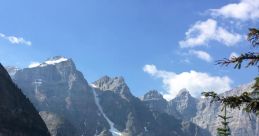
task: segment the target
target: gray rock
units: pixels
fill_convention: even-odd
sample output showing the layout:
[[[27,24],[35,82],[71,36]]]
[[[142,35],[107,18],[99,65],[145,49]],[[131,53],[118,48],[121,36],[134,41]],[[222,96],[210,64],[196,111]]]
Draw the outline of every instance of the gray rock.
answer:
[[[228,109],[228,115],[233,117],[234,118],[229,119],[230,124],[229,124],[231,131],[232,135],[237,136],[258,136],[259,134],[259,118],[255,115],[251,113],[251,114],[245,113],[247,112],[242,111],[242,107],[241,106],[241,110],[237,109],[233,110],[234,109]],[[217,116],[222,113],[221,112],[222,107],[223,106],[218,103],[214,103],[210,104],[210,99],[200,99],[197,104],[198,109],[197,113],[198,114],[192,118],[193,122],[203,128],[207,129],[211,132],[213,136],[216,136],[216,130],[221,124],[220,125],[221,119]],[[226,92],[220,95],[228,96],[231,95],[239,95],[243,93],[241,92],[248,91],[252,91],[251,87],[253,83],[249,83],[251,84],[243,85],[241,86]]]
[[[150,91],[144,95],[143,99],[142,100],[143,102],[151,111],[166,112],[167,104],[168,106],[167,102],[160,93],[156,90],[152,90]]]
[[[124,98],[126,99],[130,99],[132,96],[131,92],[130,92],[129,88],[125,82],[123,77],[116,77],[112,78],[108,76],[105,76],[101,78],[93,83],[96,87],[103,91],[111,91],[115,92],[115,93],[120,95]]]
[[[194,117],[196,115],[197,111],[196,104],[197,106],[197,100],[193,97],[190,94],[187,89],[182,89],[178,94],[173,100],[169,101],[168,105],[168,109],[167,110],[169,114],[177,116],[181,115],[182,119],[190,121],[192,117]]]
[[[48,129],[52,136],[75,136],[80,134],[77,134],[77,131],[71,123],[64,118],[53,113],[44,111],[41,111],[40,114],[42,118],[46,124],[48,128]]]

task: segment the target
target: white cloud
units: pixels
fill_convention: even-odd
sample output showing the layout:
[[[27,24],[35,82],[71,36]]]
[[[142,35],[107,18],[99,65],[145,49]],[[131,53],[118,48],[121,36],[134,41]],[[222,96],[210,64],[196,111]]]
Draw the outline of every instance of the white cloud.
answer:
[[[209,41],[215,41],[219,42],[228,46],[232,46],[241,41],[242,36],[236,33],[232,33],[223,28],[219,26],[218,25],[216,20],[212,19],[209,19],[205,21],[199,21],[194,24],[185,34],[186,35],[185,40],[179,42],[181,48],[185,48],[190,47],[188,48],[199,46],[207,45]]]
[[[232,52],[229,57],[229,59],[233,58],[234,56],[235,58],[239,56],[237,53],[233,52]]]
[[[37,62],[31,62],[31,63],[28,67],[28,68],[32,68],[40,66],[41,63]]]
[[[15,44],[23,44],[29,46],[33,45],[32,44],[32,42],[30,41],[28,41],[21,37],[10,36],[6,36],[5,34],[0,33],[0,38],[2,38],[9,41],[10,43]]]
[[[204,51],[198,50],[191,50],[190,49],[189,54],[194,55],[198,58],[207,62],[211,62],[213,60],[210,54]]]
[[[192,70],[189,72],[183,72],[178,74],[173,72],[170,72],[162,70],[158,70],[155,65],[145,65],[143,69],[144,71],[145,72],[155,77],[160,78],[161,78],[166,89],[166,94],[165,92],[164,97],[168,100],[170,100],[174,98],[178,93],[181,89],[185,88],[190,91],[190,94],[194,96],[198,96],[204,91],[215,91],[218,93],[220,93],[230,89],[233,81],[227,76],[221,76],[223,77],[217,76],[212,76],[207,73],[199,72]]]
[[[212,15],[215,16],[221,16],[225,18],[231,18],[240,20],[245,21],[250,20],[254,20],[259,19],[259,0],[242,0],[238,3],[234,3],[228,4],[218,9],[212,9],[210,10]]]

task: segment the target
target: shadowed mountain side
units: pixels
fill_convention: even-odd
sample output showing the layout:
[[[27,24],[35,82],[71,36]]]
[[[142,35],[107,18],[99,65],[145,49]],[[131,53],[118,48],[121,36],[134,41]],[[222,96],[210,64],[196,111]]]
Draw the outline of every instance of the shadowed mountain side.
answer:
[[[38,113],[38,112],[33,106],[29,100],[25,97],[22,92],[12,81],[12,80],[2,65],[0,63],[0,118],[0,135],[3,136],[50,136],[50,135],[46,126]]]

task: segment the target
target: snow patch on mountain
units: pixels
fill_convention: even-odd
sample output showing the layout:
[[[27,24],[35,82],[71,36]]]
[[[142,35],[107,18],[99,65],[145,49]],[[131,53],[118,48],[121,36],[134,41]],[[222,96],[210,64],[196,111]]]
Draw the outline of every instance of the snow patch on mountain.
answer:
[[[60,57],[55,57],[46,61],[42,63],[36,62],[31,63],[28,67],[28,68],[43,67],[50,65],[54,65],[65,61],[68,61],[68,59],[64,57],[62,57],[58,56]]]
[[[49,64],[47,65],[52,65],[63,62],[69,60],[67,58],[61,57],[60,58],[46,61],[43,63]]]
[[[94,84],[90,84],[90,86],[94,88],[99,88]]]
[[[33,62],[27,67],[29,68],[33,68],[37,67],[41,65],[41,63],[37,62]]]

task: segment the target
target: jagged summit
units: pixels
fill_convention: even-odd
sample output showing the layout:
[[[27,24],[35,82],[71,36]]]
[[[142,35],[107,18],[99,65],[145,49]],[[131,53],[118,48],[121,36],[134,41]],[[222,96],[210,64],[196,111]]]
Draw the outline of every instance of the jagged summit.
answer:
[[[92,86],[94,86],[94,87],[99,89],[103,91],[112,91],[119,94],[123,95],[125,97],[131,97],[132,95],[123,77],[120,76],[116,77],[103,76],[103,77],[98,80],[94,82],[93,82]]]
[[[151,90],[149,91],[144,95],[142,100],[147,107],[152,111],[156,111],[164,113],[166,112],[167,102],[163,97],[162,93],[161,95],[157,90]]]
[[[190,92],[185,88],[184,88],[180,90],[176,97],[183,96],[191,96]]]
[[[148,91],[144,96],[143,98],[144,102],[146,100],[159,100],[164,99],[162,94],[161,94],[156,90],[152,90]]]
[[[194,116],[195,116],[197,110],[196,106],[197,100],[193,97],[191,95],[188,90],[184,88],[185,89],[181,89],[175,98],[169,102],[169,108],[171,113],[175,112],[174,110],[182,115],[184,120],[189,120]]]
[[[125,83],[125,81],[123,77],[122,76],[110,77],[106,75],[102,77],[98,80],[93,83],[102,82],[114,82],[121,83]]]
[[[68,61],[72,62],[72,59],[67,58],[62,56],[57,56],[50,58],[45,61],[41,63],[34,63],[30,65],[29,64],[29,68],[42,67],[48,66],[49,65],[53,65],[64,62]]]
[[[125,86],[125,87],[127,86],[123,77],[120,76],[116,77],[110,77],[106,75],[104,76],[98,80],[93,83],[96,87],[104,91],[107,90],[115,91],[117,87],[118,88],[120,86]]]

